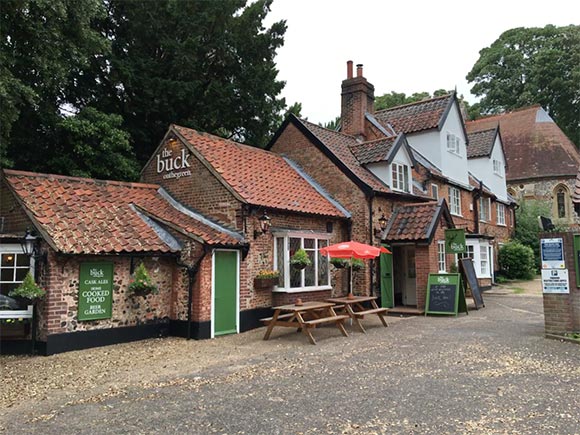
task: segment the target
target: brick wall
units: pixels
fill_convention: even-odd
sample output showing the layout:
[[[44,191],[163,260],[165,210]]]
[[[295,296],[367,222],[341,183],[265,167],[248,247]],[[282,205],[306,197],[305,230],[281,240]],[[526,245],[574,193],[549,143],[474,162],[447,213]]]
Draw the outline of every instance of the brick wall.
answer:
[[[573,233],[542,233],[539,238],[562,238],[564,242],[564,252],[566,267],[568,269],[570,294],[543,294],[545,329],[546,334],[554,334],[561,335],[567,332],[576,332],[580,331],[580,289],[576,284],[576,271],[574,261]]]
[[[23,236],[27,228],[33,229],[32,223],[8,187],[2,173],[0,171],[0,218],[4,218],[3,233]]]

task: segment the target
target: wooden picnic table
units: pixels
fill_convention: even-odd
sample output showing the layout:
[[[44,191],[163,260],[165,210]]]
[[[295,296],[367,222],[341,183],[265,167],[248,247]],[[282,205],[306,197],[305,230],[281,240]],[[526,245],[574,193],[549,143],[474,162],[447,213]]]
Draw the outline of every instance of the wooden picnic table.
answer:
[[[361,332],[366,333],[366,332],[359,319],[364,319],[364,315],[376,314],[380,319],[384,327],[388,326],[384,316],[389,309],[378,307],[376,301],[377,297],[371,296],[354,296],[350,297],[346,296],[345,297],[331,298],[326,300],[329,302],[342,305],[349,316],[357,326]],[[362,304],[366,302],[370,302],[372,308],[368,309]]]
[[[312,335],[311,330],[317,326],[326,323],[334,323],[344,336],[349,336],[342,323],[350,317],[348,315],[338,314],[334,311],[335,304],[328,302],[319,302],[311,301],[298,305],[292,304],[275,307],[273,316],[269,318],[261,319],[268,326],[263,340],[268,340],[272,331],[275,326],[292,327],[302,331],[307,337],[312,345],[317,343]]]

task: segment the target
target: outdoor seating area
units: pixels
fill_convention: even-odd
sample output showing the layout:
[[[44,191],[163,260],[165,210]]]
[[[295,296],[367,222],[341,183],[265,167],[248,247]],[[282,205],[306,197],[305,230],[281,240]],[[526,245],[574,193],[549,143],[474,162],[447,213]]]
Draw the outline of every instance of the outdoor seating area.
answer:
[[[325,302],[312,301],[302,303],[299,299],[295,304],[291,304],[274,307],[274,316],[261,319],[267,326],[264,340],[268,340],[275,326],[296,328],[297,332],[303,332],[313,346],[317,343],[312,334],[312,329],[324,324],[334,324],[344,336],[349,336],[344,323],[350,319],[362,333],[366,332],[360,321],[367,315],[376,314],[386,328],[388,325],[384,317],[389,309],[377,307],[376,297],[366,296],[354,296],[350,293],[349,296],[329,299]],[[365,307],[363,303],[370,303],[371,309]]]

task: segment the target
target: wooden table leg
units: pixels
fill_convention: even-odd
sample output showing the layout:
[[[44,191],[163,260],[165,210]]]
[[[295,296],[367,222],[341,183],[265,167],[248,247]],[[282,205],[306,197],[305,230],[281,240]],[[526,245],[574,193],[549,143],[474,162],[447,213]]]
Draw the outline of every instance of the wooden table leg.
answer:
[[[337,327],[338,327],[344,336],[348,337],[348,334],[343,324],[344,323],[344,319],[341,319],[336,322]],[[336,316],[338,314],[334,311],[333,307],[329,307],[329,312],[334,316]]]
[[[302,332],[306,335],[308,339],[311,344],[316,345],[316,342],[314,338],[311,333],[309,325],[304,325],[304,320],[300,313],[298,311],[296,317],[301,326],[302,330]]]
[[[263,339],[266,340],[268,340],[272,331],[272,330],[276,323],[278,317],[280,313],[280,310],[275,310],[272,320],[270,321],[264,337]]]
[[[356,316],[350,304],[347,304],[346,306],[348,310],[349,314],[361,332],[366,334],[366,332],[360,321]]]
[[[388,323],[387,323],[383,313],[377,313],[384,327],[388,327]],[[376,305],[376,301],[372,300],[371,303],[372,307],[377,309],[379,308],[377,304]]]

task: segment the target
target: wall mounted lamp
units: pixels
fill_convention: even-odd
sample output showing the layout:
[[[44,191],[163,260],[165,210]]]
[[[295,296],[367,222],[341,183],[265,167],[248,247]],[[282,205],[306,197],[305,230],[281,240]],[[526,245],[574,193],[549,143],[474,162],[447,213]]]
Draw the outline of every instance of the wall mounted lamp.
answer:
[[[388,221],[383,213],[382,215],[378,220],[380,229],[383,231],[387,228]]]
[[[38,243],[37,237],[32,235],[30,229],[27,228],[24,237],[20,241],[20,243],[23,253],[29,257],[35,259],[35,260],[40,259],[45,262],[47,259],[47,252],[41,252]]]
[[[254,239],[258,238],[260,234],[266,234],[269,230],[271,226],[271,218],[267,215],[265,210],[264,209],[262,216],[259,217],[258,220],[261,232],[254,230]]]

